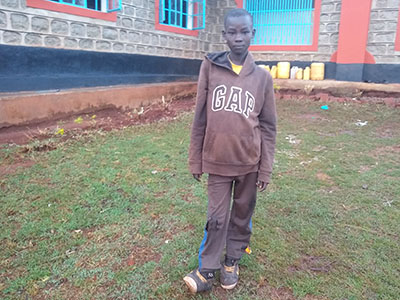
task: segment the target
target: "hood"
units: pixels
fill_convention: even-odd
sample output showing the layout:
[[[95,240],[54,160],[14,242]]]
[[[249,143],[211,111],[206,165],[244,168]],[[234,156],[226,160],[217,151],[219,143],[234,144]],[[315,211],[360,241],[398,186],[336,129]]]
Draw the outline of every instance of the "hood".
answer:
[[[248,53],[243,64],[242,70],[241,71],[239,75],[233,72],[231,64],[228,58],[229,51],[226,51],[222,52],[215,52],[207,54],[206,57],[210,62],[218,66],[231,70],[235,75],[240,76],[246,76],[252,73],[255,69],[256,65],[250,52],[248,52]]]

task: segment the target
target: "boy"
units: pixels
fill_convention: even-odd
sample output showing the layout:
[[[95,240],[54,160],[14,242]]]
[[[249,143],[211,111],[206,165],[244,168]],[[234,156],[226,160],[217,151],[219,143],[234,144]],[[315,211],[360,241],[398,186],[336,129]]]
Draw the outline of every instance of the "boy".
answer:
[[[238,263],[249,243],[251,232],[251,219],[256,201],[257,185],[260,191],[264,191],[269,183],[273,162],[276,131],[276,116],[274,94],[272,79],[268,72],[256,66],[248,49],[255,32],[251,16],[245,9],[233,9],[225,16],[223,35],[230,51],[208,54],[202,64],[199,77],[197,98],[189,151],[189,168],[195,179],[200,182],[202,173],[209,173],[208,184],[208,207],[204,238],[201,244],[199,254],[199,267],[183,279],[192,293],[211,290],[216,270],[220,270],[221,286],[226,289],[233,289],[238,281],[239,270]],[[224,262],[221,266],[220,257],[225,246],[226,254]],[[230,210],[231,192],[233,191],[233,204]]]

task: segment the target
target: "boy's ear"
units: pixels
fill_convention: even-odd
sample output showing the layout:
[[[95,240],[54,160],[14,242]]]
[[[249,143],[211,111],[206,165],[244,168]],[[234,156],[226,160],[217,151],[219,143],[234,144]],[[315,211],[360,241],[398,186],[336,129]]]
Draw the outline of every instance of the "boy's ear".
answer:
[[[253,28],[252,31],[252,38],[254,38],[255,37],[256,29]]]
[[[222,30],[222,35],[225,40],[226,40],[226,31],[224,30]]]

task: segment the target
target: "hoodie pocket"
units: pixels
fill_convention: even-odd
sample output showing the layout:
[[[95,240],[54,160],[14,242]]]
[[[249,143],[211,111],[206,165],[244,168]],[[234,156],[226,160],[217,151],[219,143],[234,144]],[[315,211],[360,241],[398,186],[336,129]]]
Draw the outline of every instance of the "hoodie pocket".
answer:
[[[261,143],[259,135],[250,135],[230,134],[211,131],[207,131],[206,133],[203,150],[203,159],[209,162],[213,162],[221,164],[240,165],[254,165],[258,163],[260,158]]]

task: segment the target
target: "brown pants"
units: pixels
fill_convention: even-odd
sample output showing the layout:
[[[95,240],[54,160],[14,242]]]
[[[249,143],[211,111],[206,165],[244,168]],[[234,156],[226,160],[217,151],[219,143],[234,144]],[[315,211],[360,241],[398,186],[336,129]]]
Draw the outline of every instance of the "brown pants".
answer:
[[[215,270],[220,268],[220,260],[223,249],[226,245],[226,256],[232,259],[240,259],[249,243],[251,234],[251,218],[255,207],[257,190],[256,187],[257,173],[250,173],[245,175],[232,177],[214,175],[210,174],[208,180],[208,205],[207,220],[204,237],[199,250],[199,269],[206,270]],[[232,191],[233,189],[233,199],[232,208],[230,209]]]

